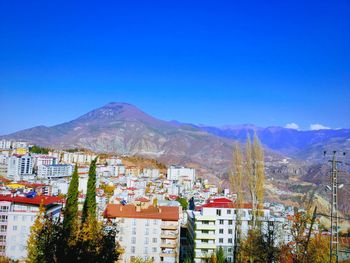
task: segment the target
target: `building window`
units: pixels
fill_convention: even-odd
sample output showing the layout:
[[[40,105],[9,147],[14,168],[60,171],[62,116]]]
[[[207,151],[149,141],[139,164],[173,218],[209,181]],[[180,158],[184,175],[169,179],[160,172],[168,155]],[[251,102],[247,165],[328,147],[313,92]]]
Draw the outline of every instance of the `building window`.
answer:
[[[131,243],[134,244],[136,244],[136,237],[133,236],[132,239]]]
[[[232,238],[228,238],[228,243],[232,243]]]
[[[149,235],[149,228],[146,228],[145,231],[145,235]]]
[[[148,254],[148,247],[144,247],[144,254]]]
[[[5,225],[1,225],[0,230],[2,232],[6,232],[7,228],[7,226]],[[17,225],[16,228],[17,230]],[[15,229],[14,228],[14,230],[15,230]]]
[[[153,229],[153,234],[157,234],[158,232],[156,228]]]
[[[217,208],[216,213],[218,216],[221,216],[221,211],[222,210],[218,209]]]
[[[132,234],[135,235],[136,235],[136,228],[132,228]]]
[[[228,220],[228,224],[231,225],[232,225],[233,221],[232,220]]]
[[[232,252],[232,248],[230,246],[228,249],[229,254],[230,253]]]
[[[136,250],[135,247],[132,246],[131,249],[131,253],[135,253]]]
[[[150,220],[147,219],[145,225],[148,226],[150,225]]]
[[[153,223],[155,225],[159,224],[158,223],[158,220],[154,220]]]
[[[228,229],[228,233],[231,234],[233,233],[233,230],[232,229]]]
[[[155,247],[153,247],[152,250],[153,253],[156,253],[157,252],[157,248]]]
[[[219,238],[219,243],[223,243],[223,238]]]
[[[132,225],[135,226],[136,226],[136,219],[133,219],[132,221]]]
[[[153,243],[157,243],[157,238],[153,238],[152,241]]]
[[[227,214],[231,214],[231,210],[229,208],[227,211]]]
[[[219,224],[222,224],[220,225],[224,224],[224,220],[219,220]]]
[[[203,235],[204,234],[208,234],[210,232],[207,230],[202,230]]]
[[[222,234],[224,233],[224,229],[219,229],[219,233]]]
[[[147,237],[145,237],[144,244],[147,244],[145,245],[149,244],[149,238]]]

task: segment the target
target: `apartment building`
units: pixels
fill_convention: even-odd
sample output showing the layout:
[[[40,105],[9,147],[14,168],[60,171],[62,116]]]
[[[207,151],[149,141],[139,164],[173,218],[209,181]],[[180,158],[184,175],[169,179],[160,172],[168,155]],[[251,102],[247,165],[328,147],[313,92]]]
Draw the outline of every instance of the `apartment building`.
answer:
[[[22,180],[27,176],[32,175],[33,173],[33,158],[29,155],[13,155],[8,158],[7,177],[9,179],[17,181]]]
[[[60,178],[64,177],[71,176],[73,172],[73,165],[67,164],[54,164],[52,165],[39,165],[38,168],[37,174],[39,178]]]
[[[38,196],[32,197],[18,196],[0,195],[0,256],[5,256],[13,260],[24,260],[27,254],[27,240],[30,234],[30,229],[34,222],[39,211],[39,207],[42,202],[45,207],[46,213],[53,218],[58,217],[60,213],[62,205],[61,204],[61,198],[50,196]]]
[[[180,208],[176,206],[160,206],[158,207],[151,205],[147,199],[142,200],[142,198],[137,200],[136,204],[129,204],[125,205],[119,204],[108,204],[104,214],[107,221],[117,227],[118,232],[116,238],[124,250],[122,257],[121,262],[132,262],[132,260],[139,257],[147,259],[152,259],[156,263],[164,262],[169,263],[175,263],[179,262],[180,241],[180,237],[179,233],[180,229],[179,218]]]
[[[196,174],[195,169],[183,167],[181,166],[170,166],[167,171],[167,179],[171,181],[173,184],[177,184],[181,185],[184,189],[184,190],[188,190],[192,189],[196,179]]]
[[[238,208],[234,202],[227,198],[218,198],[214,199],[209,199],[207,203],[200,207],[198,211],[188,211],[188,231],[190,251],[194,254],[192,256],[195,263],[207,262],[207,260],[215,252],[218,247],[222,247],[228,262],[233,262],[233,257],[236,227],[238,226],[237,221],[239,219],[240,230],[243,236],[247,235],[248,231],[251,227],[252,219],[252,206],[249,204],[245,204]],[[267,226],[269,221],[273,221],[274,219],[270,217],[270,211],[267,209],[260,210],[261,215],[259,219],[263,224]],[[238,219],[237,212],[240,215]]]
[[[34,166],[37,167],[43,165],[53,165],[58,163],[57,158],[49,155],[37,154],[33,154],[34,162]]]

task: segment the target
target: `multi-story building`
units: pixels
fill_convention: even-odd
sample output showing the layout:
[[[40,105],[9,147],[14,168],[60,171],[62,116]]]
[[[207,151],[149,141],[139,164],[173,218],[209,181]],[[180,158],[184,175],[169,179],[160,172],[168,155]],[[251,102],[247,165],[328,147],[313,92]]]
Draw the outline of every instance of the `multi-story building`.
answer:
[[[12,142],[9,140],[2,139],[1,141],[0,139],[0,149],[2,150],[6,150],[11,149]]]
[[[64,177],[71,176],[73,172],[73,165],[65,164],[54,164],[52,165],[39,165],[38,168],[37,174],[39,178],[59,178]]]
[[[40,204],[43,203],[46,212],[50,217],[54,218],[59,216],[61,209],[61,198],[49,196],[37,196],[29,198],[24,196],[18,196],[0,195],[0,256],[5,256],[13,260],[25,260],[27,253],[27,240],[30,234],[30,229],[33,224],[38,213]]]
[[[16,181],[23,180],[25,176],[28,176],[33,174],[33,158],[29,155],[14,155],[10,157],[9,156],[8,163],[7,174],[7,178],[11,179]]]
[[[172,181],[173,184],[177,184],[181,185],[185,190],[193,189],[192,188],[196,179],[196,174],[195,169],[178,166],[170,166],[167,171],[167,179],[171,181]]]
[[[37,154],[33,155],[32,155],[34,159],[34,166],[39,167],[37,166],[44,165],[52,165],[57,164],[57,158],[49,155]]]
[[[157,207],[149,204],[148,200],[138,199],[137,203],[124,205],[120,204],[108,204],[104,214],[105,218],[111,223],[117,227],[118,232],[116,238],[124,250],[122,257],[122,262],[132,262],[133,259],[140,257],[142,258],[153,259],[155,263],[163,262],[172,263],[179,262],[180,231],[179,216],[180,208],[176,206],[161,206]]]
[[[5,177],[7,176],[8,166],[8,156],[3,154],[0,154],[0,176]]]
[[[236,227],[240,229],[241,236],[247,236],[249,228],[251,230],[252,218],[252,206],[249,204],[244,204],[240,207],[236,207],[235,203],[229,199],[225,198],[217,198],[215,199],[209,199],[207,203],[200,207],[200,211],[188,211],[188,228],[190,249],[193,253],[192,257],[195,263],[207,262],[206,260],[214,253],[218,247],[222,247],[226,257],[229,262],[233,262],[234,253],[235,235]],[[269,222],[274,222],[277,220],[270,216],[270,210],[266,209],[259,209],[259,220],[262,224],[264,229],[269,225]]]
[[[67,152],[63,152],[61,155],[61,161],[65,163],[71,163],[84,164],[88,164],[98,156],[94,154],[86,154],[82,152],[73,152],[75,153]]]

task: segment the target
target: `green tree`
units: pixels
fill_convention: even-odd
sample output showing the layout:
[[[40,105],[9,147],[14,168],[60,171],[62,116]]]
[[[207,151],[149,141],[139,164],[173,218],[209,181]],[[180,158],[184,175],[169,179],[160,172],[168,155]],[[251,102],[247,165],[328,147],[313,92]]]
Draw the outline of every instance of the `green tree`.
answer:
[[[87,191],[82,213],[82,221],[83,225],[87,220],[96,220],[96,166],[97,158],[96,158],[91,162],[88,176]]]
[[[31,153],[42,154],[48,154],[51,149],[49,148],[42,147],[35,145],[33,145],[33,146],[29,148],[29,150]]]
[[[219,263],[225,263],[225,259],[226,261],[223,248],[221,246],[217,249],[216,254],[216,262]]]
[[[66,233],[67,238],[69,238],[74,235],[74,232],[77,231],[78,227],[78,189],[79,182],[78,173],[78,167],[76,164],[73,172],[68,191],[67,197],[66,206],[63,212],[64,219],[63,222],[64,229]]]
[[[188,208],[188,202],[185,198],[179,197],[175,200],[179,202],[183,209],[183,210],[187,210]]]

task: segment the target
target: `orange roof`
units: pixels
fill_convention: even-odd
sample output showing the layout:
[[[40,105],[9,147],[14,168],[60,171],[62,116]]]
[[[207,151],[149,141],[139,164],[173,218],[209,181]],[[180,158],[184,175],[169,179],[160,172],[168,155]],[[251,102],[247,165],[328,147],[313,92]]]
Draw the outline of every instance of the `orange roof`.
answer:
[[[134,218],[155,219],[159,219],[167,221],[179,221],[179,207],[166,206],[162,206],[158,207],[150,206],[148,208],[142,209],[138,213],[136,210],[136,206],[132,204],[123,205],[121,204],[108,204],[104,213],[105,218]]]

